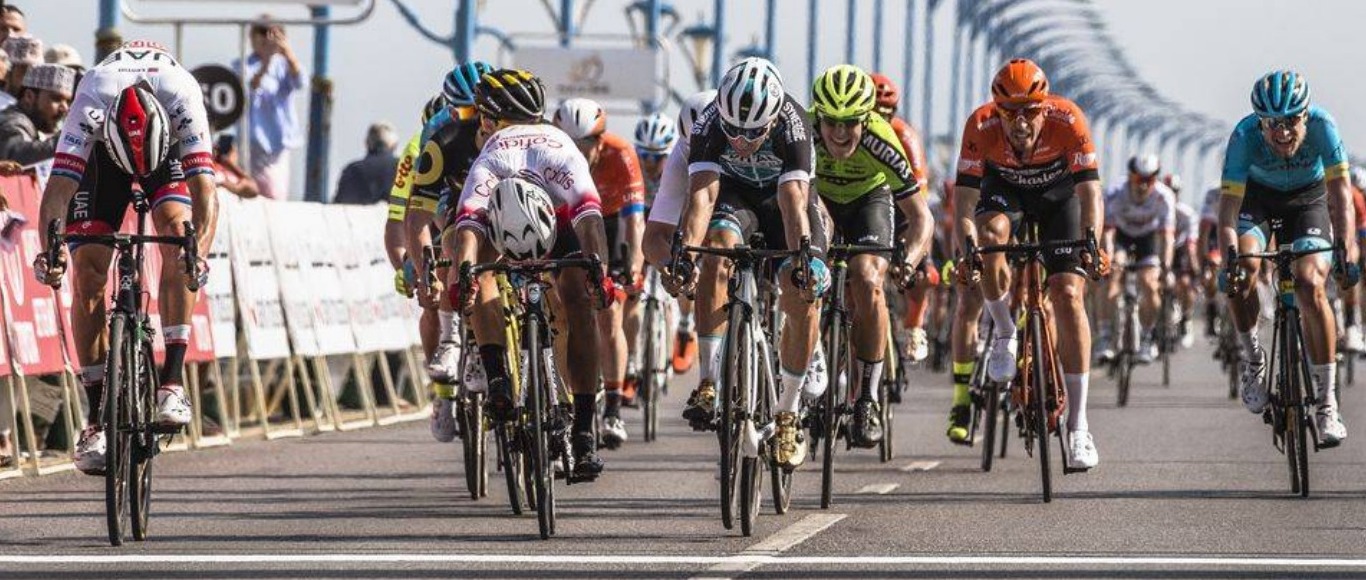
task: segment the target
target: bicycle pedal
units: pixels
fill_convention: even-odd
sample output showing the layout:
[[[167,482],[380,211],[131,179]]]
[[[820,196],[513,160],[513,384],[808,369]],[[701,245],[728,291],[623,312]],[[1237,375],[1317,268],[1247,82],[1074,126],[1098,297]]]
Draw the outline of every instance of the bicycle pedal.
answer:
[[[171,423],[173,424],[154,423],[151,428],[152,433],[159,435],[173,435],[180,434],[185,425]]]
[[[1064,475],[1068,475],[1075,474],[1085,473],[1089,472],[1092,468],[1076,467],[1064,466],[1063,471]]]

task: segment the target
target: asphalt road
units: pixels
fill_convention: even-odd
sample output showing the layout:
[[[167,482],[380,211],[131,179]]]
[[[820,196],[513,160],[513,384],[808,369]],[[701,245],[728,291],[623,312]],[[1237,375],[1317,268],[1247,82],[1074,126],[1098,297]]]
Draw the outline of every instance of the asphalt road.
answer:
[[[950,445],[942,435],[950,392],[947,376],[916,372],[911,397],[897,409],[897,460],[881,464],[873,452],[846,453],[838,466],[835,504],[819,510],[819,464],[808,464],[798,473],[792,511],[779,517],[766,505],[753,538],[721,526],[714,469],[715,436],[691,432],[677,414],[693,377],[678,378],[666,402],[661,439],[649,445],[636,441],[605,455],[608,470],[597,483],[559,488],[560,536],[546,542],[537,538],[535,516],[511,516],[499,479],[491,479],[489,498],[471,502],[464,488],[459,445],[432,442],[425,422],[291,440],[238,442],[229,448],[158,457],[151,540],[112,549],[105,539],[102,480],[73,473],[0,482],[0,575],[76,578],[402,577],[579,578],[622,577],[1049,577],[1366,577],[1366,434],[1365,390],[1344,389],[1348,425],[1358,427],[1344,447],[1311,455],[1312,498],[1291,497],[1285,459],[1272,447],[1269,428],[1228,398],[1206,345],[1176,356],[1176,384],[1162,388],[1157,367],[1140,368],[1129,407],[1116,408],[1113,383],[1098,376],[1092,391],[1090,420],[1102,461],[1091,473],[1063,477],[1055,464],[1055,501],[1040,503],[1038,462],[1025,456],[1017,439],[991,474],[979,471],[979,450]],[[638,414],[628,410],[629,426],[638,432]]]

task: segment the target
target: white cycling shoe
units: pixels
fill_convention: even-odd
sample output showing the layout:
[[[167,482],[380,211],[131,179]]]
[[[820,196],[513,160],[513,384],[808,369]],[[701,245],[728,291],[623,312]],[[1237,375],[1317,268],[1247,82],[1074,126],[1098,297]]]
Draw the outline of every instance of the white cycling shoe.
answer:
[[[917,363],[922,362],[928,357],[929,343],[926,331],[922,328],[917,327],[909,330],[907,338],[907,350],[912,363]]]
[[[433,380],[445,383],[455,382],[459,366],[460,347],[454,340],[439,343],[427,367],[427,372]]]
[[[192,408],[181,386],[177,385],[164,385],[157,390],[157,399],[158,403],[157,422],[165,426],[182,426],[190,423],[192,416]]]
[[[1264,380],[1267,360],[1265,352],[1259,348],[1255,351],[1254,360],[1241,360],[1240,365],[1240,385],[1239,390],[1243,404],[1251,413],[1258,414],[1262,413],[1269,401],[1269,394]]]
[[[89,475],[103,475],[106,468],[106,439],[104,434],[97,425],[90,425],[83,430],[74,451],[74,463],[77,469]]]
[[[628,434],[623,420],[619,417],[605,417],[603,420],[601,437],[604,446],[609,449],[615,449],[619,447],[628,440]]]
[[[1363,339],[1363,333],[1361,327],[1356,325],[1346,328],[1344,342],[1344,350],[1353,353],[1360,353],[1366,350],[1366,340]]]
[[[1329,407],[1325,406],[1320,408],[1316,414],[1317,425],[1320,437],[1320,446],[1325,447],[1336,447],[1347,438],[1346,428],[1336,407]]]
[[[814,401],[819,399],[825,392],[828,385],[829,379],[823,346],[818,342],[813,352],[802,387],[802,395],[805,401]]]
[[[991,380],[1000,383],[1007,383],[1013,379],[1017,371],[1018,340],[1014,334],[1006,337],[994,337],[990,352],[987,359],[987,374]]]
[[[1069,452],[1068,465],[1073,468],[1090,469],[1098,465],[1098,454],[1091,434],[1087,431],[1072,431],[1069,435]]]
[[[430,425],[431,433],[436,441],[446,443],[453,441],[457,434],[457,423],[454,414],[454,400],[437,396],[432,403],[432,413]]]

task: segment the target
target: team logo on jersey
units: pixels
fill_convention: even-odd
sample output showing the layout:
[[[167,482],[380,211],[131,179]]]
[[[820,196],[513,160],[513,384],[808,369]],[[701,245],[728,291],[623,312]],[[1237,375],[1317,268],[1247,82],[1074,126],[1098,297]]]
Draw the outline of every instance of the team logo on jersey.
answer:
[[[1094,152],[1088,153],[1081,153],[1079,152],[1074,154],[1073,159],[1073,164],[1079,166],[1089,166],[1095,164],[1097,156]]]

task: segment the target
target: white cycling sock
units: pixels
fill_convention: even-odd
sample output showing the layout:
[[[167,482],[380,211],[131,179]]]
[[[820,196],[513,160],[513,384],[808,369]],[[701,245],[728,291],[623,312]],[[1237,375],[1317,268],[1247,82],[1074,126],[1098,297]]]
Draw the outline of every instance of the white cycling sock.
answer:
[[[701,335],[698,339],[701,380],[718,381],[722,354],[723,336]]]
[[[691,313],[685,316],[680,314],[677,326],[677,331],[680,333],[686,333],[691,334],[694,330],[694,319]]]
[[[881,379],[883,364],[881,360],[873,362],[865,361],[861,359],[856,359],[855,372],[860,378],[858,397],[861,398],[865,396],[869,398],[875,398],[876,388],[880,383]]]
[[[1068,399],[1067,410],[1068,414],[1067,421],[1069,431],[1089,431],[1086,413],[1087,403],[1087,397],[1089,389],[1089,374],[1083,373],[1081,374],[1064,374],[1064,382]]]
[[[780,382],[781,390],[778,403],[777,412],[791,412],[795,413],[799,410],[800,402],[801,387],[805,378],[805,370],[794,373],[783,367],[780,371]]]
[[[1238,340],[1241,347],[1246,358],[1251,359],[1254,357],[1255,353],[1260,347],[1257,326],[1254,324],[1250,330],[1245,332],[1238,332]]]
[[[454,332],[457,325],[455,321],[456,317],[453,311],[438,310],[439,324],[439,338],[438,342],[449,342],[454,341]]]
[[[1016,331],[1016,322],[1010,310],[1009,296],[1006,296],[996,300],[988,300],[984,301],[984,307],[991,317],[994,323],[994,334],[996,338],[1003,338],[1015,335]]]
[[[1333,387],[1336,376],[1336,362],[1332,362],[1325,364],[1311,365],[1311,375],[1316,391],[1320,407],[1336,408],[1337,404],[1335,391]]]

